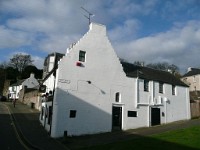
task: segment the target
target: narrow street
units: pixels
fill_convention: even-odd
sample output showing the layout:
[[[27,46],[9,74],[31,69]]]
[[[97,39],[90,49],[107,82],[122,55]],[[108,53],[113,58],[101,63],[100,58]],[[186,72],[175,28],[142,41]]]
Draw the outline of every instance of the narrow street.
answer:
[[[5,105],[0,102],[0,149],[3,150],[25,150],[29,149],[24,147],[22,142],[15,131],[13,122],[11,117],[9,111]]]

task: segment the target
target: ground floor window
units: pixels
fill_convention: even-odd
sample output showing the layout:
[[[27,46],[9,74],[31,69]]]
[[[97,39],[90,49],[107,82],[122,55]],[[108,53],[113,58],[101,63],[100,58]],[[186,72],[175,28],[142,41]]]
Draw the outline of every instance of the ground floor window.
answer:
[[[52,106],[49,106],[48,121],[48,124],[50,124],[52,119]]]
[[[70,116],[68,117],[72,118],[75,118],[76,116],[76,110],[70,110]]]
[[[41,120],[43,120],[44,112],[44,107],[42,107],[41,110]]]
[[[128,117],[137,117],[137,111],[128,111]]]

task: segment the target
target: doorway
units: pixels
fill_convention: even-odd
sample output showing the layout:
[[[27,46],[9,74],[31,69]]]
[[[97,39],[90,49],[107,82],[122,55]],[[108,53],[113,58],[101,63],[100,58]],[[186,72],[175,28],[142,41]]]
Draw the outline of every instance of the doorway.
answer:
[[[122,107],[118,107],[114,106],[112,108],[112,129],[115,130],[121,130],[122,128]]]
[[[160,125],[160,124],[161,118],[160,120],[161,117],[160,112],[160,108],[151,108],[151,126]]]

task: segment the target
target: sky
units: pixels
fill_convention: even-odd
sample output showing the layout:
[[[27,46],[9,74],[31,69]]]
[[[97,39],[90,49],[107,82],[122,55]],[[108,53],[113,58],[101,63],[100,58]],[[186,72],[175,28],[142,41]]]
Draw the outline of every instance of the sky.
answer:
[[[106,25],[108,36],[119,58],[123,59],[129,62],[142,61],[146,64],[151,63],[166,62],[178,66],[181,72],[185,73],[188,67],[200,67],[200,0],[0,0],[0,63],[7,62],[15,54],[19,53],[31,55],[35,65],[40,69],[43,67],[44,58],[49,54],[53,52],[66,53],[66,49],[73,43],[79,40],[88,30],[88,25],[87,12],[80,7],[82,7],[92,13],[91,21]]]

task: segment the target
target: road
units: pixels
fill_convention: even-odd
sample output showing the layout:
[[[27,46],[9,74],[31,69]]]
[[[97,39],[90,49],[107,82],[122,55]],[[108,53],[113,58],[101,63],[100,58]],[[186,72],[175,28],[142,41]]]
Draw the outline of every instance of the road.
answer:
[[[0,149],[3,150],[27,150],[27,148],[23,146],[23,144],[21,140],[18,136],[18,135],[15,131],[15,127],[12,121],[12,117],[10,115],[9,111],[5,105],[1,102],[0,103]]]

